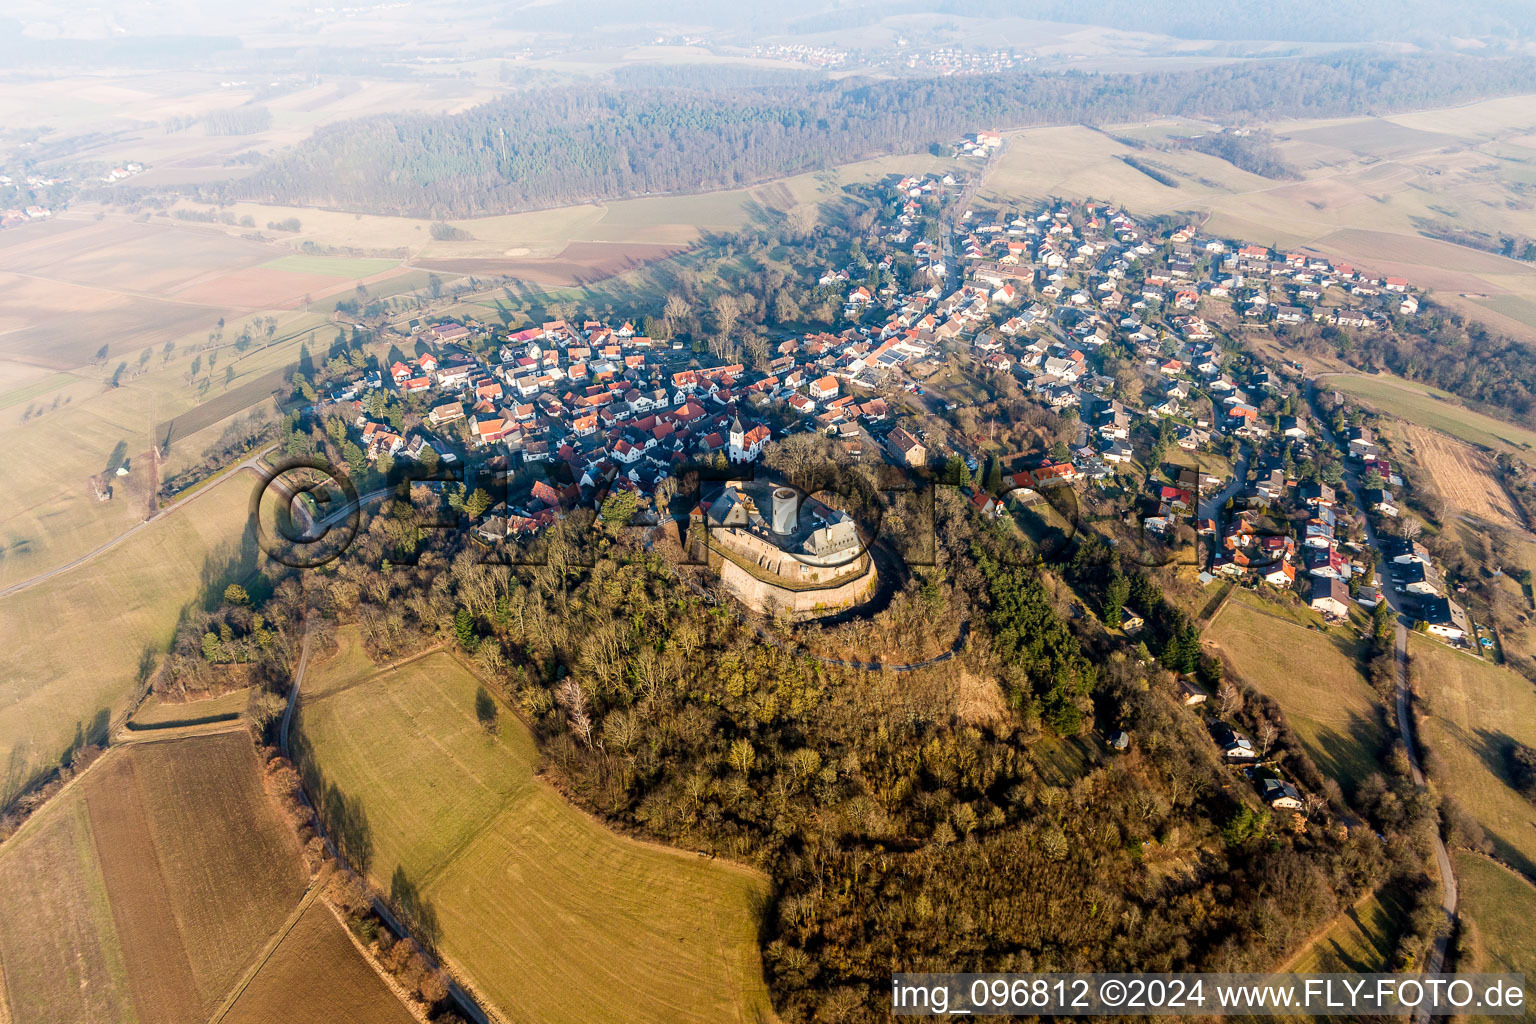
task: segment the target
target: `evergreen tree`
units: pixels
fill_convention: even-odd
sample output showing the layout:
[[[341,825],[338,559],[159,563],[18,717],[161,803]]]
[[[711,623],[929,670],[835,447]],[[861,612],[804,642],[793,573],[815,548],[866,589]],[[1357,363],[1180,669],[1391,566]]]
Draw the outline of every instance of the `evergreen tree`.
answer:
[[[1110,628],[1119,628],[1121,624],[1123,607],[1130,591],[1130,583],[1124,575],[1117,573],[1112,578],[1107,586],[1104,600],[1103,621]]]
[[[456,638],[460,646],[468,652],[473,653],[478,646],[478,637],[475,631],[475,625],[473,617],[467,609],[461,608],[455,614],[454,626]]]

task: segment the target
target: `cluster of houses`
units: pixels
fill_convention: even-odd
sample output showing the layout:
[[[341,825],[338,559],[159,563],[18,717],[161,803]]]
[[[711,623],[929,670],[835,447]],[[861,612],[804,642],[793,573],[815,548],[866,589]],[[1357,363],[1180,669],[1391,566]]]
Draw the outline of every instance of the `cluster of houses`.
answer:
[[[1009,495],[1027,500],[1043,486],[1104,479],[1137,458],[1134,436],[1151,429],[1191,452],[1232,437],[1246,441],[1258,455],[1251,479],[1234,484],[1237,512],[1222,523],[1197,521],[1213,542],[1211,572],[1296,588],[1302,575],[1314,607],[1328,615],[1347,615],[1353,576],[1365,566],[1338,541],[1339,499],[1328,484],[1296,482],[1284,468],[1313,455],[1309,426],[1294,404],[1293,366],[1276,369],[1227,353],[1222,335],[1255,321],[1284,325],[1293,307],[1315,322],[1361,310],[1371,324],[1411,312],[1407,282],[1377,278],[1324,259],[1241,246],[1185,228],[1159,238],[1112,204],[1064,201],[1028,215],[964,213],[948,238],[924,223],[963,190],[952,175],[904,176],[888,186],[878,255],[820,273],[818,287],[845,291],[845,323],[775,342],[764,365],[709,365],[675,341],[644,337],[629,323],[553,321],[495,338],[495,357],[488,357],[483,325],[448,321],[420,328],[416,355],[333,391],[328,400],[353,403],[352,419],[367,457],[453,459],[455,451],[481,449],[517,462],[565,468],[515,508],[496,508],[492,534],[535,532],[561,510],[616,488],[634,490],[644,506],[681,466],[705,460],[745,463],[759,459],[771,439],[802,430],[829,434],[859,456],[872,449],[894,464],[915,468],[931,464],[946,448],[963,452],[959,438],[929,440],[927,431],[893,422],[894,411],[877,392],[894,384],[913,392],[950,353],[967,350],[985,370],[1013,376],[1041,404],[1079,417],[1078,439],[1068,460],[1044,459],[1009,479]],[[1155,491],[1143,526],[1156,531],[1193,518],[1201,500],[1225,481],[1189,469]],[[1417,599],[1434,631],[1452,637],[1460,616],[1431,567],[1404,556],[1392,582]],[[1349,439],[1350,456],[1382,479],[1365,497],[1373,514],[1396,516],[1396,477],[1364,431]],[[420,424],[404,431],[367,414],[364,392],[374,389],[419,396]],[[1117,352],[1134,352],[1142,385],[1133,400],[1104,372],[1099,350],[1113,341]],[[1274,507],[1306,511],[1291,529],[1265,528]],[[975,494],[981,512],[1000,514],[1003,495]],[[997,133],[978,132],[966,142],[983,151],[1001,144]],[[1361,604],[1380,600],[1379,591],[1353,584]],[[909,273],[890,272],[899,257]]]
[[[145,168],[140,162],[128,162],[110,169],[99,177],[101,181],[107,183],[115,183],[129,178],[144,172]]]
[[[888,403],[869,391],[876,377],[921,353],[899,337],[870,337],[856,330],[812,334],[779,342],[766,369],[749,370],[741,364],[702,366],[680,343],[643,337],[630,324],[548,322],[500,338],[495,359],[485,358],[470,341],[483,335],[479,325],[448,321],[419,328],[417,354],[333,388],[324,399],[344,410],[370,463],[384,456],[421,460],[429,448],[440,461],[454,461],[457,449],[545,465],[568,486],[546,485],[527,505],[504,514],[506,533],[536,532],[559,510],[616,488],[634,490],[645,504],[652,500],[659,484],[685,465],[718,460],[738,464],[758,461],[775,431],[765,420],[781,423],[780,436],[797,429],[825,431],[861,452],[871,442],[889,452],[893,462],[915,467],[927,464],[927,447],[905,431],[891,430]],[[402,430],[380,415],[369,416],[368,391],[396,394],[423,411],[418,425]],[[892,434],[881,444],[868,431]]]
[[[45,220],[52,216],[52,212],[50,208],[38,205],[28,205],[24,207],[6,208],[0,211],[0,229],[12,228],[29,222]]]
[[[19,181],[10,175],[0,173],[0,189],[14,189],[13,200],[32,197],[28,194],[38,189],[50,188],[68,180],[30,172]],[[8,229],[30,222],[45,220],[52,216],[53,211],[49,207],[36,204],[28,204],[0,209],[0,229]]]

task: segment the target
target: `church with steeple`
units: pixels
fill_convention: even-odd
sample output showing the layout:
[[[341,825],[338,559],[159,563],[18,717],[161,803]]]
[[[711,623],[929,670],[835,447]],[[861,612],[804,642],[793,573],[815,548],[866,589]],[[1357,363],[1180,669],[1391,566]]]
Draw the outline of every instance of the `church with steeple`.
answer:
[[[754,461],[760,456],[771,435],[768,427],[764,425],[756,425],[749,430],[745,428],[738,413],[730,423],[728,442],[728,454],[731,461],[737,463]]]

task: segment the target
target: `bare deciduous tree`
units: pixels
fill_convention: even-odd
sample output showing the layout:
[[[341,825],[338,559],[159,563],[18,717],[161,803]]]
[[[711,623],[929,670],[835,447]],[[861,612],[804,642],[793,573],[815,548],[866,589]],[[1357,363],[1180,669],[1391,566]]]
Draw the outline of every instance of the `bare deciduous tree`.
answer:
[[[716,296],[711,303],[711,311],[717,331],[722,337],[729,338],[734,331],[740,319],[741,309],[735,297],[729,294],[722,294]]]
[[[1259,724],[1257,731],[1257,738],[1259,739],[1261,756],[1266,757],[1279,732],[1278,728],[1269,719],[1262,719]]]
[[[1222,715],[1227,716],[1234,715],[1243,708],[1243,697],[1235,685],[1229,681],[1223,681],[1218,689],[1217,697],[1218,707]]]
[[[587,695],[579,683],[574,678],[567,678],[556,690],[556,701],[565,712],[569,728],[590,748],[592,744],[593,721],[591,717]]]
[[[667,297],[663,312],[663,317],[671,329],[675,331],[678,325],[686,320],[690,314],[691,308],[688,302],[681,294],[673,293]]]

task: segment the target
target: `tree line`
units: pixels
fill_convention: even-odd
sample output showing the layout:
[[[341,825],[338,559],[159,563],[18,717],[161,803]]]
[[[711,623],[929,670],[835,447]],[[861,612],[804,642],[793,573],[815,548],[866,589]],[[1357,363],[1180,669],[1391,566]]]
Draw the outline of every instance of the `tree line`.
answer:
[[[774,879],[762,927],[764,964],[777,1012],[786,1022],[883,1020],[891,970],[1265,970],[1389,871],[1391,856],[1369,832],[1346,839],[1314,822],[1281,823],[1233,786],[1198,718],[1179,707],[1171,669],[1200,671],[1198,634],[1143,573],[1123,570],[1102,544],[1065,572],[1093,605],[1131,601],[1148,619],[1148,650],[1131,651],[1066,615],[1062,578],[1011,557],[1003,524],[983,521],[948,490],[938,498],[939,567],[916,574],[876,618],[894,635],[953,635],[961,618],[972,622],[971,644],[952,662],[900,676],[833,665],[801,653],[835,644],[836,629],[774,622],[799,642],[766,644],[750,619],[679,584],[680,567],[612,524],[574,515],[544,538],[544,564],[518,569],[482,564],[473,543],[410,526],[416,512],[403,501],[378,509],[341,561],[308,581],[308,600],[329,621],[356,621],[373,656],[385,660],[445,639],[458,645],[538,737],[547,776],[576,801],[622,830],[757,865]],[[292,583],[284,582],[258,611],[293,631]],[[1118,728],[1135,738],[1127,754],[1111,754],[1092,737]],[[189,623],[180,642],[193,659],[210,631],[207,620]],[[241,631],[244,603],[215,614]],[[1068,749],[1100,752],[1062,760]]]
[[[681,84],[582,87],[517,92],[453,116],[403,112],[327,126],[293,150],[275,156],[246,178],[204,188],[203,199],[243,198],[437,218],[506,212],[635,195],[730,188],[871,156],[919,150],[979,128],[1125,121],[1155,115],[1194,115],[1222,119],[1332,117],[1442,105],[1536,89],[1536,61],[1521,58],[1399,57],[1353,53],[1313,59],[1224,64],[1209,68],[1141,73],[1020,73],[916,79],[827,81],[812,74],[717,85],[704,76],[676,76]]]

